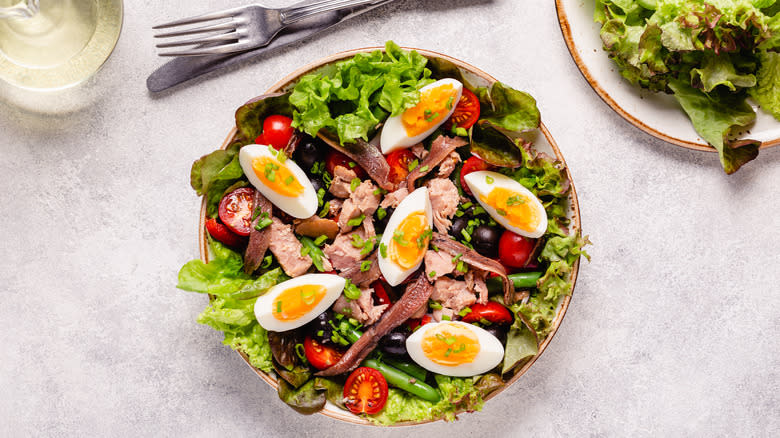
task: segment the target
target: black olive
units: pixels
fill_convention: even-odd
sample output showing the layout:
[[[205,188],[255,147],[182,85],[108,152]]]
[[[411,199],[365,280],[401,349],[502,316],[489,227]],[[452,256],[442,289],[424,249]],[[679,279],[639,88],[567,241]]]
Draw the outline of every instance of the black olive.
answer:
[[[466,228],[468,224],[468,220],[464,217],[456,217],[453,221],[450,231],[450,235],[454,236],[457,239],[461,239],[463,238],[462,234],[462,230]]]
[[[325,185],[325,184],[321,178],[317,176],[312,176],[311,175],[310,180],[315,191],[315,193],[319,191],[320,188],[324,189],[327,193],[327,189]]]
[[[501,230],[497,227],[493,227],[486,225],[480,225],[473,230],[471,243],[476,251],[486,257],[495,258],[498,254],[499,241],[501,236]]]
[[[406,354],[406,344],[407,334],[401,331],[393,331],[381,338],[380,345],[381,350],[388,354],[399,355]]]
[[[316,162],[321,162],[324,158],[326,146],[320,142],[310,137],[306,136],[297,147],[294,156],[295,162],[305,171],[309,173]]]
[[[375,224],[377,231],[381,233],[386,227],[389,220],[391,216],[395,209],[389,207],[385,209],[385,215],[380,220],[378,213],[379,209],[377,209]]]
[[[308,331],[315,340],[322,344],[329,344],[333,342],[331,338],[333,333],[333,329],[329,322],[333,317],[332,312],[326,311],[318,316],[308,324]]]
[[[489,325],[491,326],[484,327],[484,330],[496,337],[504,346],[506,342],[507,333],[504,328],[496,324]]]

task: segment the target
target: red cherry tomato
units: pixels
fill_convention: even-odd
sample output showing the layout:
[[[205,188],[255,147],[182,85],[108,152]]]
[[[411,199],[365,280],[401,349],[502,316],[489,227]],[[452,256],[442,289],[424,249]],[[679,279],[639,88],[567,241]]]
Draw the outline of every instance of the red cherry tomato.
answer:
[[[535,246],[535,241],[524,237],[510,231],[506,230],[499,239],[499,259],[502,264],[510,268],[521,268],[525,266]]]
[[[356,414],[374,414],[379,412],[384,406],[387,400],[388,392],[388,385],[383,375],[378,371],[372,368],[365,367],[361,367],[353,371],[347,379],[344,388],[343,396],[346,407],[352,412]]]
[[[365,179],[367,175],[363,168],[358,165],[350,158],[344,154],[335,150],[330,150],[326,158],[326,170],[332,175],[334,175],[334,169],[338,166],[342,166],[354,171],[357,177],[361,179]]]
[[[409,319],[406,323],[408,328],[412,331],[414,331],[417,327],[430,323],[432,320],[431,316],[426,314],[422,318],[416,319]]]
[[[485,304],[476,303],[470,306],[471,312],[467,313],[462,319],[463,322],[472,323],[481,321],[483,319],[495,324],[504,325],[512,324],[513,317],[510,311],[499,303],[490,301]]]
[[[306,335],[304,342],[304,352],[307,359],[311,364],[313,366],[319,370],[324,370],[336,364],[342,358],[342,353],[334,348],[320,344],[314,339]]]
[[[386,156],[387,161],[390,166],[389,180],[395,184],[398,184],[405,180],[408,174],[410,173],[409,166],[416,158],[410,149],[400,149],[402,150],[397,150],[390,153]]]
[[[465,161],[461,169],[460,176],[460,182],[461,186],[466,193],[470,195],[472,194],[465,181],[464,177],[468,174],[477,171],[488,170],[492,167],[488,163],[476,156],[472,156]]]
[[[378,280],[372,283],[371,286],[373,288],[375,296],[377,300],[379,305],[388,304],[388,308],[392,306],[392,303],[383,283]]]
[[[292,119],[282,115],[271,115],[266,118],[263,123],[263,131],[262,135],[266,143],[278,150],[283,149],[288,143],[294,132],[294,128],[291,127]]]
[[[218,241],[226,245],[233,247],[238,247],[245,243],[245,239],[231,231],[223,224],[214,219],[209,219],[206,223],[206,229],[211,236]]]
[[[224,196],[220,202],[218,209],[219,217],[223,224],[229,228],[232,232],[242,236],[247,236],[250,234],[253,211],[253,203],[254,189],[246,187],[235,190]]]
[[[480,115],[480,105],[479,100],[476,95],[467,89],[463,88],[461,97],[453,113],[446,123],[444,128],[450,130],[455,123],[458,127],[468,129],[476,123]]]
[[[266,141],[262,133],[255,139],[255,144],[260,145],[267,145]]]

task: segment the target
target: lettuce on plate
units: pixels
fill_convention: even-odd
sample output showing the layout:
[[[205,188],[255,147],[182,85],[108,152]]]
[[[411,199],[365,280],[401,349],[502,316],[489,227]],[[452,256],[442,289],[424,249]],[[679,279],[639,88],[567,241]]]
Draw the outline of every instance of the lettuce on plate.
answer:
[[[780,4],[775,0],[596,0],[594,19],[601,24],[600,33],[604,48],[619,68],[621,75],[631,82],[652,90],[673,94],[690,119],[698,134],[717,150],[722,165],[727,175],[736,172],[741,166],[757,157],[760,143],[756,141],[733,139],[734,135],[748,129],[755,119],[755,112],[745,100],[749,94],[769,113],[780,121],[780,77],[777,58],[780,47]]]

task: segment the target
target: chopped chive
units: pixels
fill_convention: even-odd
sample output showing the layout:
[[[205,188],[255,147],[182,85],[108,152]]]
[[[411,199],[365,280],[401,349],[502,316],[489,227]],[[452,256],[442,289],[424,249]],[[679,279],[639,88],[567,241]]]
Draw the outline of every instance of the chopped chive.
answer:
[[[497,207],[496,211],[499,215],[504,216],[508,215],[507,214],[507,213],[504,209],[498,208]]]
[[[404,236],[404,232],[399,230],[395,230],[392,238],[395,242],[401,246],[405,246],[404,247],[409,245],[409,241],[405,240]]]
[[[266,217],[257,222],[258,223],[254,226],[255,230],[260,231],[272,224],[273,221],[270,218]],[[264,215],[268,213],[263,213]]]
[[[429,277],[433,278],[434,277],[436,276],[436,271],[432,271],[429,273]]]
[[[429,301],[429,307],[432,309],[439,310],[437,309],[442,309],[442,305],[439,303],[435,301]]]
[[[357,233],[353,233],[351,239],[351,243],[353,247],[358,248],[363,248],[365,245],[366,241],[361,238]]]
[[[443,320],[449,321],[451,320],[450,316],[446,315],[442,315],[442,317],[441,317],[443,321],[445,321]],[[448,352],[451,352],[451,349],[448,349]]]
[[[356,177],[357,178],[353,178],[350,183],[350,191],[353,192],[354,192],[361,183],[361,181],[360,179]]]
[[[379,207],[377,210],[377,216],[379,220],[381,220],[385,218],[387,214],[387,211],[383,208]]]
[[[319,246],[323,243],[328,239],[328,236],[324,235],[321,235],[315,239],[314,242],[315,245]]]
[[[361,262],[360,269],[361,272],[366,272],[369,270],[370,270],[372,262],[371,260],[365,260]]]
[[[387,245],[383,243],[381,243],[380,246],[380,253],[382,257],[387,258]]]
[[[468,271],[468,269],[462,260],[459,260],[457,264],[456,269],[462,273],[467,273]]]
[[[306,246],[302,246],[300,253],[301,257],[305,257],[307,255],[311,252],[311,250],[310,248]]]
[[[450,96],[446,104],[446,107],[448,110],[453,108],[454,98],[454,96]]]
[[[353,218],[347,221],[347,225],[354,227],[360,226],[365,218],[365,214],[361,214],[361,215],[355,218]]]
[[[489,184],[493,184],[494,182],[494,178],[489,175],[486,175],[486,182]]]
[[[282,301],[280,300],[276,302],[276,313],[279,313],[279,315],[282,311]]]
[[[344,289],[344,295],[347,299],[354,300],[359,299],[361,295],[361,290],[348,279],[347,280]]]
[[[469,208],[473,205],[472,202],[467,202],[461,205],[461,206],[464,210]]]
[[[469,135],[468,131],[465,129],[461,127],[456,127],[458,128],[454,128],[454,132],[457,136],[468,137]]]
[[[434,244],[431,244],[431,248],[436,252],[439,252],[439,248]]]
[[[467,231],[466,229],[462,229],[461,232],[461,234],[466,241],[469,242],[471,241],[471,236]]]
[[[472,309],[469,307],[467,307],[463,309],[457,314],[462,317],[463,317],[472,312]]]
[[[465,213],[463,211],[459,210],[458,209],[455,213],[456,217],[462,217]]]
[[[351,169],[356,167],[358,165],[353,161],[349,161],[348,164],[349,168]]]
[[[261,268],[269,268],[273,261],[273,257],[272,255],[268,255],[266,256],[265,256],[262,263]]]
[[[410,164],[409,162],[408,168],[409,172],[413,171],[419,165],[419,161],[418,159],[414,159]]]
[[[420,167],[420,172],[427,172],[429,168],[429,166],[427,165],[423,165],[425,166]]]
[[[318,330],[316,333],[318,337],[322,337],[324,335],[324,331],[322,330]]]
[[[319,217],[324,218],[329,215],[330,209],[330,202],[328,201],[322,205],[322,209],[318,215]]]
[[[291,175],[284,180],[285,185],[291,185],[295,180],[295,178]]]

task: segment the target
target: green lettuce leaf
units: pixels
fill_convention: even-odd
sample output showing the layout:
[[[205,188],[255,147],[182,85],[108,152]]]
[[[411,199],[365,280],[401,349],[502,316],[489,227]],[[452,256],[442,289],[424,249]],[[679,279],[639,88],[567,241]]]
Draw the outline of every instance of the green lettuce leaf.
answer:
[[[736,128],[744,128],[754,121],[756,116],[751,108],[740,95],[706,94],[692,87],[685,81],[675,80],[669,82],[669,86],[673,91],[675,97],[689,117],[699,135],[717,150],[722,166],[727,174],[731,174],[737,171],[741,166],[757,157],[760,143],[751,141],[734,143],[729,144],[726,140],[727,136]]]
[[[312,379],[296,389],[285,381],[280,379],[278,382],[278,394],[281,400],[298,412],[307,415],[315,413],[319,411],[325,406],[326,400],[326,395],[325,391],[318,390],[315,386],[315,380]]]
[[[516,324],[520,327],[512,327],[507,334],[507,339],[505,349],[505,353],[501,373],[505,374],[527,359],[536,355],[538,352],[537,337],[527,328],[521,324]],[[521,318],[516,318],[516,322]]]
[[[780,53],[774,52],[761,51],[759,54],[760,64],[757,74],[757,86],[749,91],[750,96],[760,104],[762,109],[773,115],[778,120],[780,120]]]
[[[534,98],[529,94],[512,88],[500,82],[496,82],[489,89],[481,88],[477,89],[476,93],[480,101],[480,121],[487,121],[494,125],[507,131],[519,133],[530,131],[539,127],[540,123],[540,114]]]
[[[223,344],[246,354],[251,365],[265,372],[273,371],[271,352],[266,332],[256,321],[253,308],[256,299],[246,300],[238,300],[222,298],[215,298],[209,305],[198,317],[197,321],[224,333]]]
[[[241,142],[234,142],[225,150],[217,150],[202,157],[193,163],[190,175],[191,186],[195,189],[198,195],[205,195],[207,202],[207,216],[216,218],[218,203],[226,192],[240,183],[246,184],[246,180],[238,158],[238,152],[241,146]]]
[[[565,237],[553,236],[548,239],[539,257],[540,261],[550,263],[544,275],[538,280],[537,286],[544,299],[552,303],[557,303],[560,297],[571,293],[573,286],[569,280],[572,267],[581,256],[590,260],[590,256],[582,248],[591,243],[586,235],[584,238],[577,232]]]
[[[471,141],[470,151],[488,163],[505,168],[514,168],[519,166],[522,162],[522,147],[498,129],[490,122],[480,120],[470,129]]]
[[[737,91],[737,88],[748,88],[756,85],[756,76],[752,74],[738,74],[728,54],[715,55],[714,53],[707,53],[704,58],[703,63],[701,68],[695,68],[691,70],[691,79],[693,84],[697,85],[697,88],[701,88],[708,93],[714,90],[717,86],[722,85],[733,91]]]
[[[262,126],[264,119],[270,115],[279,114],[288,116],[292,116],[292,108],[289,101],[289,93],[275,93],[257,97],[237,109],[235,115],[236,125],[240,137],[244,140],[244,144],[254,143],[254,139],[262,133]]]
[[[359,138],[367,141],[377,125],[389,115],[397,115],[418,103],[420,97],[419,88],[432,82],[430,78],[430,70],[426,69],[427,59],[415,51],[406,52],[390,40],[386,45],[384,53],[380,50],[369,53],[360,53],[349,59],[336,63],[320,73],[303,76],[297,83],[289,97],[289,102],[293,107],[293,126],[314,137],[320,130],[326,129],[337,132],[341,144],[352,143]]]

